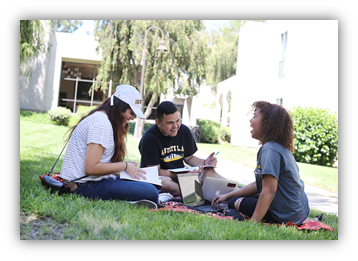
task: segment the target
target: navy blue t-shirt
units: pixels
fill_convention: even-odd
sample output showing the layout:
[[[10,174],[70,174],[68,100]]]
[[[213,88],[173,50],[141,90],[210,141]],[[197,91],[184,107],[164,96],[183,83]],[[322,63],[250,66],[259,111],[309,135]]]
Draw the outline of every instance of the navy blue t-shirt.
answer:
[[[146,167],[149,165],[160,165],[160,169],[165,169],[180,168],[184,167],[184,158],[193,155],[197,151],[197,147],[195,141],[191,132],[189,128],[182,123],[175,137],[165,136],[161,133],[157,125],[154,125],[147,130],[142,137],[138,147],[141,154],[141,162],[140,167]]]

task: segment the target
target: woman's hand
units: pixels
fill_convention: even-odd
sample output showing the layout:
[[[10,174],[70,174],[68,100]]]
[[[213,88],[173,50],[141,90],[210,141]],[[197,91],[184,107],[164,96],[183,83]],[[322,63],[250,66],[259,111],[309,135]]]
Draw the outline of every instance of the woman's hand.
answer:
[[[228,194],[223,194],[225,195],[220,195],[214,198],[212,202],[212,205],[217,205],[221,204],[221,203],[229,200]]]
[[[278,180],[273,176],[271,175],[265,174],[263,175],[262,184],[262,190],[258,199],[258,201],[254,212],[251,218],[253,220],[257,222],[260,222],[263,218],[267,212],[275,196],[277,189],[278,184]]]
[[[144,178],[142,179],[146,180],[146,177],[144,176],[146,173],[145,171],[137,167],[138,165],[138,163],[132,162],[127,162],[127,169],[125,171],[133,178],[139,180],[140,178]]]
[[[127,163],[129,163],[134,164],[137,168],[139,165],[139,163],[131,161],[127,161]]]

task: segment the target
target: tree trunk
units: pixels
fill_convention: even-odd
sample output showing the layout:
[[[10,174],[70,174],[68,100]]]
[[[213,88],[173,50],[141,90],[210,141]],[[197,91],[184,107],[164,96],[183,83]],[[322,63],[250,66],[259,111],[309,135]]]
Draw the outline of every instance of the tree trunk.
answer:
[[[157,99],[157,93],[153,93],[150,101],[147,107],[147,109],[144,114],[145,118],[148,118],[152,111],[152,108],[155,103]]]
[[[137,117],[137,120],[135,125],[134,136],[135,139],[140,139],[142,136],[144,128],[144,120],[141,119]],[[145,112],[144,113],[145,118],[149,117],[152,111],[152,108],[157,99],[158,94],[157,93],[153,93],[150,101]],[[142,97],[142,111],[144,107],[144,97]]]

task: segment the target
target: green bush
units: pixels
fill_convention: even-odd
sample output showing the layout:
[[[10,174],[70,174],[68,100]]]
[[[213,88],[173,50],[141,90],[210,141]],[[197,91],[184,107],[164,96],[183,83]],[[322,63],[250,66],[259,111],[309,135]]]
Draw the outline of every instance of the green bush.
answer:
[[[199,127],[202,125],[207,125],[207,124],[211,125],[211,124],[220,129],[221,127],[221,123],[219,122],[214,121],[205,119],[198,119],[196,120],[198,125],[199,125]]]
[[[79,105],[77,111],[78,112],[76,112],[79,117],[80,118],[81,118],[88,115],[89,112],[98,107],[96,106],[85,106]]]
[[[71,110],[63,107],[58,107],[54,109],[48,111],[48,116],[50,120],[51,121],[56,123],[60,125],[68,126],[69,120],[71,116]]]
[[[134,134],[135,124],[135,122],[129,122],[128,124],[129,126],[128,133],[133,134]],[[145,122],[144,127],[143,133],[144,132],[156,123],[146,123]]]
[[[201,133],[201,142],[212,143],[217,143],[219,138],[221,125],[219,122],[211,121],[212,120],[197,119],[197,124],[199,125],[199,129]]]
[[[323,109],[310,107],[306,108],[297,107],[290,111],[292,117],[294,128],[294,136],[295,134],[294,145],[295,151],[294,156],[297,162],[307,163],[325,166],[332,166],[334,162],[338,159],[338,119],[335,113]]]
[[[220,130],[220,137],[222,141],[232,142],[231,141],[231,131],[230,127],[222,127]]]

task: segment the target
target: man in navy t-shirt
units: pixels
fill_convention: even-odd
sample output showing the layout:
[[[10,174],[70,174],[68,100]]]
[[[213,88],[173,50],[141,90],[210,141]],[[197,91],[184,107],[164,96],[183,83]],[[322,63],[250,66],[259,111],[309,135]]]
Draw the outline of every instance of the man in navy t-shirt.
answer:
[[[206,168],[203,170],[203,165],[212,165],[216,166],[217,162],[216,158],[212,157],[214,153],[210,154],[207,159],[201,159],[193,155],[197,151],[197,147],[195,141],[189,128],[181,123],[180,115],[174,103],[168,101],[164,101],[157,107],[156,114],[156,124],[147,130],[144,134],[139,144],[139,150],[141,154],[141,162],[140,167],[158,166],[159,173],[162,181],[162,190],[176,193],[180,193],[176,177],[177,173],[168,171],[168,169],[183,168],[185,163],[190,166],[199,166],[199,170],[193,171],[198,173],[202,185],[206,177],[211,177],[225,179],[217,173],[214,168]],[[161,177],[169,177],[169,179]]]

